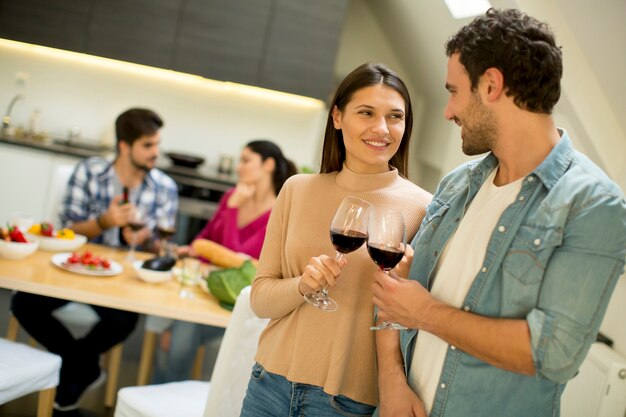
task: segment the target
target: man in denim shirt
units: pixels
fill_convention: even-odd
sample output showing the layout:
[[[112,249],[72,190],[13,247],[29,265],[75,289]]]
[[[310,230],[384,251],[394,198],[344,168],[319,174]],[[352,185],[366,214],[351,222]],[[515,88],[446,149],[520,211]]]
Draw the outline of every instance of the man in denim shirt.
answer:
[[[133,108],[122,113],[116,120],[117,154],[113,162],[96,156],[79,162],[69,180],[61,214],[61,220],[64,226],[86,236],[92,241],[116,247],[133,238],[128,224],[131,211],[136,207],[142,207],[146,213],[145,226],[137,232],[137,243],[150,242],[158,219],[163,216],[174,222],[178,204],[177,187],[172,179],[154,167],[159,154],[160,132],[163,122],[155,112],[147,109]],[[101,382],[105,376],[99,366],[99,355],[127,338],[134,328],[138,319],[137,313],[96,306],[91,306],[100,318],[98,322],[83,338],[75,339],[62,322],[56,319],[52,312],[70,301],[27,293],[17,292],[12,299],[12,311],[22,326],[41,344],[51,351],[60,355],[63,361],[55,401],[55,409],[62,411],[74,410],[79,407],[81,398],[85,391]],[[128,201],[124,201],[123,186],[128,188]]]
[[[377,272],[372,286],[379,319],[397,322],[413,330],[377,332],[379,366],[380,416],[427,416],[544,417],[560,415],[560,397],[567,381],[575,375],[597,333],[613,290],[623,270],[626,253],[626,204],[622,191],[595,164],[574,149],[566,132],[556,128],[550,114],[559,97],[562,68],[561,52],[547,26],[517,10],[491,10],[463,28],[447,42],[446,51],[449,58],[446,85],[450,95],[444,116],[461,127],[462,149],[467,155],[489,154],[456,169],[441,182],[413,243],[414,253],[408,280]]]

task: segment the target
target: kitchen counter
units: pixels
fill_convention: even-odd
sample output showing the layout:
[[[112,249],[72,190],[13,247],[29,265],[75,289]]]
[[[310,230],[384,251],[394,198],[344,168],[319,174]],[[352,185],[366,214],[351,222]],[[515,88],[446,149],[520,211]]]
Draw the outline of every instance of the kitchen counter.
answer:
[[[168,162],[159,162],[156,167],[172,177],[177,183],[182,184],[215,189],[224,191],[232,187],[236,184],[237,180],[236,176],[218,173],[215,169],[209,166],[195,168],[191,168],[174,165]]]
[[[0,143],[21,147],[50,152],[56,154],[60,154],[74,157],[83,158],[95,156],[105,156],[114,152],[113,148],[104,146],[84,144],[79,143],[76,145],[72,145],[64,144],[59,141],[44,141],[26,138],[11,138],[4,136],[0,136]]]
[[[79,143],[75,145],[69,145],[57,140],[49,141],[44,141],[26,138],[10,138],[0,134],[0,144],[5,144],[13,146],[48,152],[57,155],[59,154],[72,157],[83,158],[98,156],[107,156],[114,153],[115,149],[110,147],[83,143]],[[157,167],[169,175],[179,183],[201,186],[207,186],[206,182],[210,182],[211,188],[216,188],[221,190],[225,190],[235,185],[237,180],[236,176],[221,174],[209,166],[200,167],[192,169],[171,164],[168,159],[162,157],[157,164]]]

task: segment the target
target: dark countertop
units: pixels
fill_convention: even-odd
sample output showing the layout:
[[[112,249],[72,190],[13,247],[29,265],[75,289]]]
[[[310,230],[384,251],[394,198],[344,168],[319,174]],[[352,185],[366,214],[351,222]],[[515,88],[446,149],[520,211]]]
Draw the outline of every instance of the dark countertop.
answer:
[[[157,164],[157,168],[163,171],[172,177],[178,183],[192,186],[221,189],[225,190],[235,185],[237,181],[236,176],[221,174],[211,167],[202,165],[197,168],[190,168],[172,165],[169,159],[162,157]],[[0,144],[7,144],[12,146],[21,147],[74,157],[80,158],[84,158],[96,156],[106,156],[115,152],[114,148],[109,147],[84,143],[80,143],[73,145],[65,144],[58,140],[46,141],[24,138],[10,138],[0,134]]]
[[[236,184],[237,180],[236,176],[218,173],[215,169],[209,166],[200,166],[196,168],[191,168],[173,165],[168,159],[162,163],[157,163],[157,167],[172,177],[177,183],[204,188],[208,188],[219,189],[224,191],[232,187]]]
[[[45,141],[26,138],[11,138],[4,136],[0,136],[0,143],[21,147],[45,151],[48,152],[81,158],[84,158],[94,156],[104,156],[114,152],[114,149],[106,146],[94,145],[84,143],[75,145],[70,145],[64,144],[59,141]]]

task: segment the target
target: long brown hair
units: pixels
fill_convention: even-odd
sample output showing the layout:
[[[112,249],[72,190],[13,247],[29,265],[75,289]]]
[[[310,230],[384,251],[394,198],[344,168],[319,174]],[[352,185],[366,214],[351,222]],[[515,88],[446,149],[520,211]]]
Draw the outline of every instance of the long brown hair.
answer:
[[[334,128],[332,113],[335,106],[342,113],[356,91],[373,85],[382,84],[395,90],[403,97],[405,104],[405,130],[398,150],[388,163],[392,166],[397,168],[400,174],[406,177],[408,173],[408,148],[412,130],[413,118],[412,107],[408,90],[404,83],[395,72],[382,64],[367,63],[358,67],[345,77],[339,86],[330,105],[325,132],[322,157],[320,168],[320,173],[327,173],[341,170],[346,157],[346,151],[342,131]]]

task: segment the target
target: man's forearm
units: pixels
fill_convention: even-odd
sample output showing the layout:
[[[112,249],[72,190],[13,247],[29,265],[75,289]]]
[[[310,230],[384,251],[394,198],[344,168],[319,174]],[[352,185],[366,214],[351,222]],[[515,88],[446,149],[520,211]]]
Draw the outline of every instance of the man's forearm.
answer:
[[[444,340],[451,345],[485,362],[502,369],[527,375],[535,375],[531,349],[530,334],[527,322],[522,319],[510,319],[490,318],[457,309],[438,302],[426,315],[425,320],[419,324],[419,328],[429,332]]]
[[[74,223],[69,226],[75,233],[80,234],[86,236],[89,240],[102,234],[106,227],[106,224],[100,225],[97,219],[91,219],[87,220]]]
[[[378,367],[378,374],[379,384],[382,390],[388,381],[398,379],[405,381],[404,363],[402,357],[400,347],[399,332],[395,331],[377,331],[375,335],[376,343]]]

